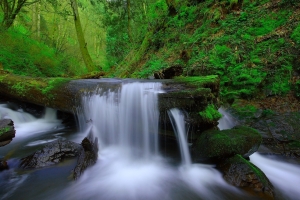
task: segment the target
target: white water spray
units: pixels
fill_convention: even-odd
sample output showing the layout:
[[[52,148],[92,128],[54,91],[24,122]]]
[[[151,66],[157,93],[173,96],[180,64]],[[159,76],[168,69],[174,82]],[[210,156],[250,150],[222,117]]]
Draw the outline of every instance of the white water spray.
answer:
[[[8,108],[6,104],[0,104],[0,119],[10,119],[14,122],[14,126],[16,130],[16,138],[13,140],[17,140],[21,138],[26,137],[32,136],[36,134],[40,134],[40,133],[58,129],[63,128],[61,124],[61,120],[57,119],[56,115],[57,111],[53,109],[49,108],[47,108],[46,107],[44,116],[41,118],[37,118],[30,114],[25,112],[21,109],[15,110]]]

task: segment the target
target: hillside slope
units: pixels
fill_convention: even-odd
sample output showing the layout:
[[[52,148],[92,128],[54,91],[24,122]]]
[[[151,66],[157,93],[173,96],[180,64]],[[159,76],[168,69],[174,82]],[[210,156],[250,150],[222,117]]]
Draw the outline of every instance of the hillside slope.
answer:
[[[165,12],[155,24],[149,25],[149,31],[139,49],[127,57],[114,75],[124,77],[146,78],[156,73],[164,74],[164,70],[175,66],[183,71],[180,75],[187,76],[218,74],[221,79],[221,97],[229,101],[236,98],[253,98],[287,94],[292,90],[296,90],[300,85],[298,73],[300,72],[300,1],[292,0],[208,0],[204,1],[198,0],[186,0],[182,1],[168,0],[166,4],[159,0],[155,6]]]

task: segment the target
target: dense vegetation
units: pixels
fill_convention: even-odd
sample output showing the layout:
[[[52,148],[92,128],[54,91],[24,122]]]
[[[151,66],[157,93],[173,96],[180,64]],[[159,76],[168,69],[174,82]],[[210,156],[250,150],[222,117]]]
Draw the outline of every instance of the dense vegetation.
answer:
[[[96,66],[95,71],[104,70],[108,77],[123,77],[146,78],[174,66],[182,69],[182,76],[219,75],[221,82],[221,98],[230,101],[236,98],[261,98],[274,95],[285,95],[291,91],[300,97],[300,82],[298,77],[300,62],[300,3],[296,0],[180,0],[146,0],[140,1],[120,0],[108,1],[102,0],[96,1],[78,0],[78,4],[87,47]],[[84,64],[79,48],[73,21],[72,11],[68,1],[61,2],[53,0],[49,0],[23,6],[13,24],[9,29],[2,28],[0,38],[0,63],[4,69],[16,74],[36,76],[75,76],[91,72]],[[2,5],[2,14],[5,13]],[[5,19],[3,14],[0,19]]]

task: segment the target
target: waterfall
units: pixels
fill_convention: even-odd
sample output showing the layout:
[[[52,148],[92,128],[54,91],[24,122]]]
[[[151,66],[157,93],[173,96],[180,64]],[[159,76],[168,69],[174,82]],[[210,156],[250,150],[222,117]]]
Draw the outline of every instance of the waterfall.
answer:
[[[148,82],[148,83],[136,83],[124,83],[116,90],[99,88],[95,93],[83,96],[82,103],[83,107],[79,109],[79,124],[82,130],[86,130],[90,127],[92,132],[94,132],[100,141],[100,148],[110,146],[117,146],[118,148],[122,148],[124,155],[131,156],[140,156],[144,158],[149,158],[152,154],[157,155],[158,153],[158,122],[159,117],[157,93],[160,92],[161,83]]]
[[[61,120],[57,119],[57,111],[53,109],[49,108],[45,108],[45,113],[43,117],[41,118],[37,118],[32,115],[32,114],[25,112],[21,109],[15,110],[10,109],[7,104],[0,104],[0,119],[10,119],[14,122],[14,126],[16,130],[16,135],[18,136],[14,139],[17,140],[22,137],[26,137],[33,136],[40,133],[63,128],[63,125],[61,124]]]
[[[188,142],[187,141],[185,124],[184,117],[185,119],[183,112],[176,108],[174,108],[169,111],[168,112],[172,125],[178,141],[180,148],[182,160],[182,164],[187,167],[191,166],[191,158],[188,146]]]
[[[237,124],[236,120],[232,117],[230,113],[226,111],[226,109],[222,107],[221,106],[218,110],[221,115],[222,113],[222,117],[223,118],[219,119],[218,124],[219,122],[218,127],[221,131],[222,130],[230,129],[237,125]]]

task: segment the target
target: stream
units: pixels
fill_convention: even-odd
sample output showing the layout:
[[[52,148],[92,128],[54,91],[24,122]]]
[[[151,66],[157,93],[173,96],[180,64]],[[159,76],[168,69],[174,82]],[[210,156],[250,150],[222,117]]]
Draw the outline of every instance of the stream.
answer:
[[[181,154],[177,156],[166,156],[159,142],[158,131],[159,115],[157,101],[157,94],[164,92],[161,88],[161,84],[153,82],[123,82],[121,87],[114,90],[98,88],[93,92],[82,96],[81,105],[77,110],[78,125],[73,127],[66,127],[58,117],[55,110],[46,107],[42,117],[36,117],[12,104],[0,103],[0,119],[10,118],[15,122],[16,136],[10,144],[0,148],[0,157],[4,157],[8,160],[9,170],[0,171],[0,199],[30,199],[37,200],[44,199],[88,200],[92,199],[113,200],[188,200],[209,199],[213,200],[222,199],[259,199],[238,188],[231,186],[224,181],[222,174],[211,165],[191,162],[188,149],[189,145],[186,140],[186,129],[184,121],[185,114],[177,109],[172,109],[169,113],[179,144],[175,151],[166,155]],[[86,170],[78,180],[72,181],[71,172],[76,163],[76,159],[69,159],[57,165],[39,169],[23,170],[18,167],[19,159],[29,155],[47,143],[60,139],[70,140],[79,143],[91,131],[99,140],[99,154],[97,163]],[[300,199],[300,193],[298,188],[300,183],[300,166],[295,163],[289,163],[282,158],[259,155],[255,153],[250,158],[253,163],[262,169],[275,187],[277,199]],[[235,125],[225,111],[220,110],[223,116],[220,122],[219,129],[228,129]]]

